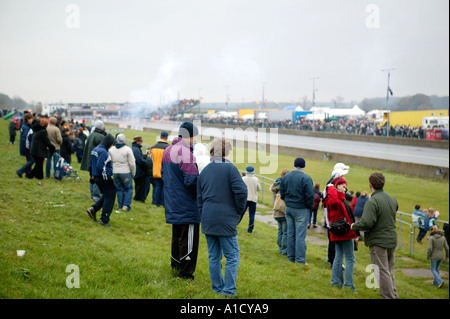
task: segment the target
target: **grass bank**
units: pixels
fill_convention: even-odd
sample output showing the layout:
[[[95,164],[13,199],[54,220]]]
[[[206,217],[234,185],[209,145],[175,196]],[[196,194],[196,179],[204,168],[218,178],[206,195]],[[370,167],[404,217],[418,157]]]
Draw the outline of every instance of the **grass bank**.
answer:
[[[200,236],[199,256],[194,281],[186,282],[175,278],[170,267],[170,249],[171,227],[165,223],[164,210],[147,203],[133,203],[131,212],[113,213],[111,217],[112,228],[104,228],[90,220],[85,211],[91,204],[87,172],[78,171],[85,183],[81,184],[68,179],[56,184],[53,179],[44,179],[39,186],[36,180],[21,179],[14,173],[24,162],[24,158],[19,156],[18,144],[11,146],[7,145],[8,138],[7,121],[0,121],[0,225],[0,298],[72,298],[89,299],[93,298],[208,299],[222,298],[212,292],[208,269],[207,248],[204,236]],[[326,246],[308,244],[307,261],[309,265],[305,266],[290,263],[278,253],[276,242],[276,229],[268,225],[258,222],[252,235],[246,233],[247,216],[238,227],[241,256],[237,283],[239,298],[261,299],[380,299],[378,291],[366,287],[366,267],[370,262],[368,249],[362,245],[356,253],[356,263],[354,279],[358,294],[330,287],[331,269],[326,261]],[[448,215],[448,183],[420,179],[384,171],[387,178],[386,190],[398,198],[402,210],[409,211],[418,200],[424,206],[432,206]],[[449,299],[449,289],[435,289],[429,279],[411,277],[398,270],[396,274],[397,286],[400,297],[410,299]],[[315,181],[324,184],[334,163],[311,160],[307,160],[307,171]],[[352,167],[348,177],[349,187],[358,190],[367,190],[367,178],[371,170],[362,167]],[[400,258],[408,254],[401,251],[397,253],[396,268],[429,268],[429,263],[420,256],[413,262]],[[71,273],[69,265],[76,265],[80,273],[80,289],[68,289],[65,281]],[[145,144],[153,144],[156,135],[144,132],[126,131],[128,139],[138,134],[143,135]],[[279,154],[279,169],[292,167],[293,158]],[[24,257],[17,256],[16,250],[26,250]],[[73,155],[73,167],[78,170],[79,165]],[[444,262],[440,269],[448,270],[448,263]],[[237,168],[244,169],[247,164],[239,163]],[[263,201],[270,206],[269,196]]]

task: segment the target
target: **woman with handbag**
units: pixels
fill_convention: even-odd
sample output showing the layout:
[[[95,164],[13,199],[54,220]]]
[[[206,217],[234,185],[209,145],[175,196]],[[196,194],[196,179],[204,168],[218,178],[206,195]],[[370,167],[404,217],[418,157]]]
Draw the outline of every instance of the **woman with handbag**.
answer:
[[[279,248],[279,252],[283,255],[287,256],[287,226],[285,214],[285,204],[281,197],[279,190],[280,186],[279,186],[281,179],[285,175],[290,171],[287,169],[283,169],[280,176],[270,188],[273,193],[275,198],[274,201],[273,214],[275,220],[277,221],[278,227],[277,243]]]
[[[351,288],[354,292],[353,275],[355,261],[354,248],[355,250],[354,241],[358,236],[350,227],[353,222],[344,202],[347,182],[343,176],[334,179],[326,188],[327,198],[326,202],[327,208],[327,216],[330,226],[330,241],[335,242],[335,256],[332,267],[331,285],[346,288]],[[345,258],[345,272],[343,276],[342,267]]]

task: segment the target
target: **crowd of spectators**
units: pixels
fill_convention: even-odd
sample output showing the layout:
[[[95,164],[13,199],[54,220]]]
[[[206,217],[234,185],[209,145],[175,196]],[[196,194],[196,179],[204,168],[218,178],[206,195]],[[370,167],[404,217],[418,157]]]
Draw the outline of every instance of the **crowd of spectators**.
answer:
[[[247,120],[235,118],[215,118],[213,119],[203,118],[201,123],[215,125],[217,124],[239,126],[249,126],[265,128],[272,128],[292,130],[299,130],[323,132],[342,134],[373,135],[374,136],[388,136],[387,125],[381,126],[374,122],[371,122],[366,119],[360,120],[347,119],[343,118],[338,120],[328,121],[300,119],[294,122],[290,120],[284,120],[280,121],[264,119],[252,120]],[[425,139],[425,130],[420,126],[416,127],[401,125],[390,126],[389,132],[389,136],[394,137]]]

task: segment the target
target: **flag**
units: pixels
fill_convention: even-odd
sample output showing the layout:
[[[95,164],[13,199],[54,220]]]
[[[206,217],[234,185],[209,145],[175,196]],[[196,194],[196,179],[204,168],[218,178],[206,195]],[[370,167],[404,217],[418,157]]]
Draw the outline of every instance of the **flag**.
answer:
[[[388,89],[388,91],[392,97],[393,93],[393,92],[389,86]]]

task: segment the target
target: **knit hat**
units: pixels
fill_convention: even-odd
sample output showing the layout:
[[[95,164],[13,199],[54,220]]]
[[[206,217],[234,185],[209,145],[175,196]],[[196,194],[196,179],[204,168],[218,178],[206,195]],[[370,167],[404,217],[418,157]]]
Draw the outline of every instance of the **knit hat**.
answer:
[[[344,177],[342,176],[338,177],[337,177],[333,179],[332,183],[334,186],[338,186],[339,184],[343,184],[347,185],[347,183]]]
[[[107,134],[104,138],[102,142],[102,145],[105,146],[106,149],[108,149],[114,144],[114,140],[115,140],[114,136],[110,134]]]
[[[186,138],[190,138],[198,135],[198,129],[193,123],[189,122],[183,122],[179,128],[179,134],[178,132],[179,137]]]
[[[116,142],[120,144],[124,144],[126,142],[126,138],[124,134],[118,134],[116,138]]]
[[[305,168],[305,161],[304,159],[299,157],[300,158],[296,158],[294,162],[294,167],[297,168]]]
[[[103,130],[104,129],[104,125],[103,121],[99,120],[97,120],[96,122],[95,120],[94,127],[97,129]]]
[[[160,135],[161,139],[162,138],[168,137],[168,133],[166,131],[162,131]]]
[[[246,167],[246,173],[249,174],[254,174],[255,169],[254,168],[254,167],[250,165]]]

